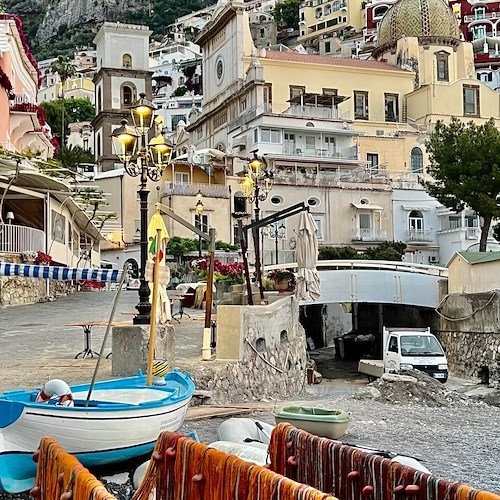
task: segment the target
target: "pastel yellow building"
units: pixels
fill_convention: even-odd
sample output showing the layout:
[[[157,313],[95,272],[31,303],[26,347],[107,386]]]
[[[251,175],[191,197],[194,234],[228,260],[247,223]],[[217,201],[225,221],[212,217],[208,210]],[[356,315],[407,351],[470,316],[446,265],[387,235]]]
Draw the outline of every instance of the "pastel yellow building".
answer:
[[[364,23],[363,12],[360,6],[360,3],[353,0],[334,0],[325,2],[322,0],[306,0],[300,4],[299,13],[299,33],[298,42],[306,44],[310,44],[322,38],[330,37],[332,34],[352,30],[358,31],[364,27]],[[329,48],[326,52],[330,52]]]

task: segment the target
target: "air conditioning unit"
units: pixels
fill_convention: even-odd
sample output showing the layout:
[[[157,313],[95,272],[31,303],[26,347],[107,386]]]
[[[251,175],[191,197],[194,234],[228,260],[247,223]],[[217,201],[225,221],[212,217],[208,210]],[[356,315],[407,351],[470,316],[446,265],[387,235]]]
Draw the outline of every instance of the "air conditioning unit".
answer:
[[[438,257],[436,256],[429,256],[429,262],[432,263],[437,263],[438,261]]]

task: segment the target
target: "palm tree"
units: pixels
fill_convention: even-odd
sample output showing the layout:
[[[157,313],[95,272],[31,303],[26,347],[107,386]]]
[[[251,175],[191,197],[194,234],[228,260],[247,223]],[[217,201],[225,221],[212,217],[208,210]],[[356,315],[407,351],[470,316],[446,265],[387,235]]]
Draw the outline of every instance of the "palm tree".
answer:
[[[61,145],[64,146],[65,142],[64,117],[65,106],[64,95],[64,89],[66,81],[71,78],[76,74],[76,69],[68,56],[59,55],[57,59],[51,63],[51,71],[57,73],[59,76],[62,84],[62,88],[61,95],[63,105],[62,118]]]

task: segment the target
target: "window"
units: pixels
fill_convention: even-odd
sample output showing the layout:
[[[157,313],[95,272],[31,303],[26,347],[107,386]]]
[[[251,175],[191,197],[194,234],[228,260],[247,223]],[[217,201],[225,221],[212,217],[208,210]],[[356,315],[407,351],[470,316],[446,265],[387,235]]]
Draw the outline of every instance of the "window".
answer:
[[[473,28],[474,39],[480,39],[485,37],[486,35],[486,31],[485,26],[478,26]]]
[[[378,170],[379,160],[379,155],[375,153],[367,153],[367,156],[368,168],[372,170],[375,169],[376,166]]]
[[[398,340],[396,336],[391,336],[389,341],[388,350],[388,351],[398,353]]]
[[[373,18],[375,18],[382,17],[388,9],[388,7],[386,6],[380,6],[378,7],[373,9]]]
[[[385,94],[385,121],[392,122],[396,122],[399,120],[398,97],[400,97],[396,94]]]
[[[475,16],[475,20],[485,19],[485,8],[483,7],[477,7],[474,12]]]
[[[409,228],[410,232],[419,232],[423,231],[424,227],[424,221],[423,216],[421,212],[417,210],[412,210],[409,214]]]
[[[479,86],[465,85],[463,87],[464,115],[465,116],[480,116],[479,97]]]
[[[122,65],[123,67],[128,69],[132,68],[132,58],[130,54],[124,54],[122,58]]]
[[[325,42],[325,53],[327,53],[331,52],[331,42]]]
[[[178,82],[178,86],[184,86],[185,82],[185,78],[182,76],[180,78],[179,76]]]
[[[282,196],[278,195],[275,195],[271,197],[271,201],[270,199],[272,205],[279,206],[283,204],[284,203],[284,199]]]
[[[246,199],[241,192],[239,192],[239,191],[235,193],[234,198],[234,212],[237,213],[247,213]]]
[[[173,115],[172,118],[172,129],[175,129],[179,122],[182,120],[187,123],[187,119],[185,115]]]
[[[290,85],[289,87],[290,99],[292,99],[305,93],[305,87],[303,86],[298,86]]]
[[[414,173],[423,173],[423,154],[421,149],[417,147],[414,147],[411,152],[411,172]]]
[[[102,94],[101,87],[98,88],[97,97],[97,112],[101,112],[102,110]]]
[[[362,212],[358,214],[358,227],[359,235],[361,239],[369,237],[372,235],[372,212]]]
[[[204,213],[202,214],[195,214],[194,219],[194,226],[206,233],[208,233],[209,229],[209,214]]]
[[[280,130],[278,129],[274,129],[262,128],[260,132],[261,132],[261,140],[262,142],[271,143],[280,143]]]
[[[368,92],[354,91],[354,107],[355,107],[354,111],[355,119],[361,119],[368,120]]]
[[[329,4],[325,5],[324,10],[324,15],[326,16],[331,14],[331,6],[332,5]]]
[[[126,84],[122,86],[122,107],[126,106],[130,106],[135,100],[135,87],[130,84]]]
[[[266,29],[262,28],[260,30],[260,37],[263,38],[265,37],[265,30]]]
[[[321,17],[322,15],[322,10],[321,8],[317,8],[315,12],[315,18],[317,19]]]
[[[305,147],[306,153],[311,153],[315,154],[316,152],[316,140],[315,136],[305,136]]]
[[[317,238],[320,241],[324,240],[323,239],[323,221],[322,217],[314,216],[313,217],[317,227],[317,234],[316,232]]]
[[[189,184],[189,173],[181,172],[175,172],[175,183],[178,184]]]
[[[320,205],[321,204],[320,199],[314,196],[307,199],[307,205],[311,207],[316,207]]]
[[[437,78],[438,81],[449,81],[448,59],[449,55],[446,53],[441,52],[436,55]]]
[[[329,88],[324,88],[322,89],[322,93],[323,95],[332,96],[337,96],[338,92],[338,90],[337,89]]]
[[[284,150],[285,154],[293,155],[297,154],[296,148],[295,135],[295,134],[288,133],[284,133]]]
[[[66,240],[65,238],[66,228],[66,219],[63,215],[56,212],[52,209],[52,240],[56,242],[62,243],[64,244]]]
[[[336,142],[335,137],[331,136],[325,136],[324,139],[324,149],[328,155],[332,156],[335,154],[336,150]]]
[[[263,89],[263,96],[264,104],[271,104],[272,102],[272,86],[270,85],[265,85]]]

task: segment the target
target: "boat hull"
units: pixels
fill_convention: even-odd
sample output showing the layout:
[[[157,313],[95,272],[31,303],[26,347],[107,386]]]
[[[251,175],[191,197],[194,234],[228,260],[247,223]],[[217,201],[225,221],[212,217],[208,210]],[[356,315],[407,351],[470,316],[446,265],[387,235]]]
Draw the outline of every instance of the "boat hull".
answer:
[[[36,473],[36,466],[31,457],[38,447],[40,440],[46,436],[54,438],[68,452],[74,455],[87,467],[116,463],[146,454],[152,450],[159,434],[164,431],[175,431],[182,425],[190,402],[194,385],[183,392],[177,389],[177,396],[160,400],[154,399],[166,394],[163,389],[147,388],[141,383],[134,383],[130,389],[123,387],[116,389],[97,388],[96,393],[99,397],[99,402],[108,392],[111,399],[126,400],[130,393],[138,399],[134,404],[126,404],[122,402],[106,402],[100,406],[90,407],[77,406],[70,408],[39,404],[25,404],[19,413],[19,402],[14,402],[12,406],[13,421],[7,425],[0,424],[0,454],[0,487],[11,493],[25,491],[33,486]],[[75,395],[82,394],[85,390],[80,387],[73,391]]]

